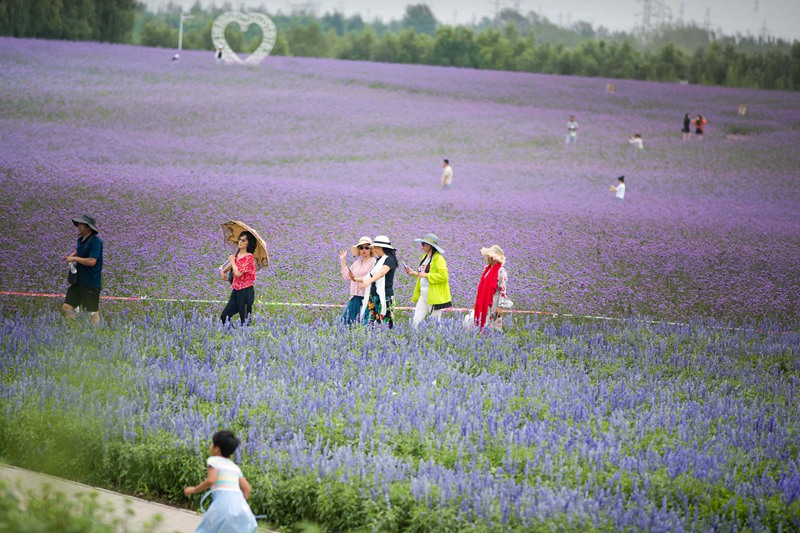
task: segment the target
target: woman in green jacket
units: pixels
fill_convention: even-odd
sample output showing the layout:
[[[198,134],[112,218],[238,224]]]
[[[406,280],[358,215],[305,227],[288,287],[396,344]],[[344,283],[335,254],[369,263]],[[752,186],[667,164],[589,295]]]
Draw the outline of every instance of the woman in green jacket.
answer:
[[[424,255],[415,271],[406,265],[406,273],[418,278],[415,287],[412,301],[416,303],[412,325],[416,326],[429,315],[437,319],[441,316],[444,309],[452,306],[449,283],[449,277],[446,260],[443,256],[443,250],[438,246],[439,238],[432,232],[423,238],[414,240],[421,243]]]

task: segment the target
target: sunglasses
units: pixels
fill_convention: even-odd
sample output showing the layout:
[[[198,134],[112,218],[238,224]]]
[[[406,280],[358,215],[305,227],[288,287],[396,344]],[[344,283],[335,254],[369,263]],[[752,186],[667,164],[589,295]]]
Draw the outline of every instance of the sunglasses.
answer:
[[[248,238],[246,237],[241,237],[237,240],[240,242],[247,242],[248,240]]]
[[[357,247],[359,248],[357,249],[362,250],[368,250],[372,247],[366,245],[362,245]]]

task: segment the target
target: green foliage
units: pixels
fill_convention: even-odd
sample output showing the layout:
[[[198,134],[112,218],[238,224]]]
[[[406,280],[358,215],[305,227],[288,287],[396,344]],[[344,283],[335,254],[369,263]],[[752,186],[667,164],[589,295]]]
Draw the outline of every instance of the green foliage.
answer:
[[[532,12],[525,15],[513,9],[502,9],[492,21],[486,18],[472,26],[441,26],[426,4],[407,5],[402,21],[365,23],[358,13],[348,18],[337,12],[324,14],[319,20],[308,13],[271,15],[279,32],[272,54],[431,65],[674,82],[683,80],[698,84],[800,91],[800,44],[765,38],[720,36],[694,25],[661,25],[646,35],[613,34],[579,20],[566,29]],[[121,42],[168,48],[177,47],[181,7],[172,3],[154,14],[133,0],[41,0],[34,2],[7,0],[0,3],[0,35]],[[184,21],[183,49],[212,50],[211,27],[216,17],[231,6],[204,8],[198,2],[190,9],[191,18]],[[226,38],[235,52],[247,54],[255,50],[263,38],[255,26],[243,32],[232,25],[226,28]]]
[[[135,9],[137,4],[136,0],[6,0],[0,3],[0,35],[10,35],[16,37],[31,37],[53,39],[82,40],[92,40],[110,42],[128,42],[131,37]]]
[[[429,6],[425,4],[416,4],[406,6],[405,14],[401,23],[403,28],[412,29],[417,32],[429,35],[433,35],[436,30],[437,25],[437,21]]]
[[[63,493],[46,491],[41,494],[29,493],[24,502],[18,498],[5,485],[0,479],[0,531],[7,533],[22,533],[56,531],[66,533],[114,533],[118,520],[107,523],[101,515],[101,509],[95,497],[88,495],[81,495],[68,500]]]

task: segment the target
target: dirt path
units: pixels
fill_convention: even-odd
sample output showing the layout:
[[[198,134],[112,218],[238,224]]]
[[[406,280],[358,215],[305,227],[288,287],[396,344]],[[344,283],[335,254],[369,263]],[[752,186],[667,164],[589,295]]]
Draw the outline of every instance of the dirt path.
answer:
[[[195,512],[145,500],[35,472],[6,465],[0,465],[0,477],[15,494],[22,498],[30,492],[40,493],[43,486],[48,485],[52,491],[74,496],[80,493],[97,495],[97,500],[102,509],[109,509],[108,522],[118,518],[121,530],[135,532],[147,530],[162,533],[192,533],[201,521],[201,515]],[[263,528],[258,531],[268,531]]]

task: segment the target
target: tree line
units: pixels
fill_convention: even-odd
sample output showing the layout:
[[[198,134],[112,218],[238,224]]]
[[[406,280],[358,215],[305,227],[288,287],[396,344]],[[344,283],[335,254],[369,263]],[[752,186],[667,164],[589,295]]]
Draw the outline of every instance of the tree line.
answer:
[[[123,43],[131,41],[137,4],[137,0],[0,0],[0,35],[27,38],[60,39],[65,40],[82,40]]]
[[[460,67],[658,81],[686,81],[697,84],[800,91],[800,43],[765,37],[729,36],[694,25],[663,24],[647,34],[614,32],[580,21],[564,28],[533,12],[524,15],[512,9],[503,9],[492,19],[485,18],[468,26],[442,25],[426,4],[407,5],[403,19],[384,22],[377,20],[367,23],[358,14],[346,17],[336,12],[317,17],[307,13],[270,13],[263,7],[255,10],[270,14],[279,32],[272,54]],[[97,40],[176,48],[181,14],[192,17],[184,20],[183,48],[213,51],[211,27],[216,16],[233,8],[228,4],[203,8],[198,0],[186,14],[172,3],[154,13],[135,0],[0,0],[0,34],[26,37]],[[252,27],[243,32],[233,25],[226,28],[226,36],[233,49],[241,53],[251,53],[261,41],[260,29]]]

